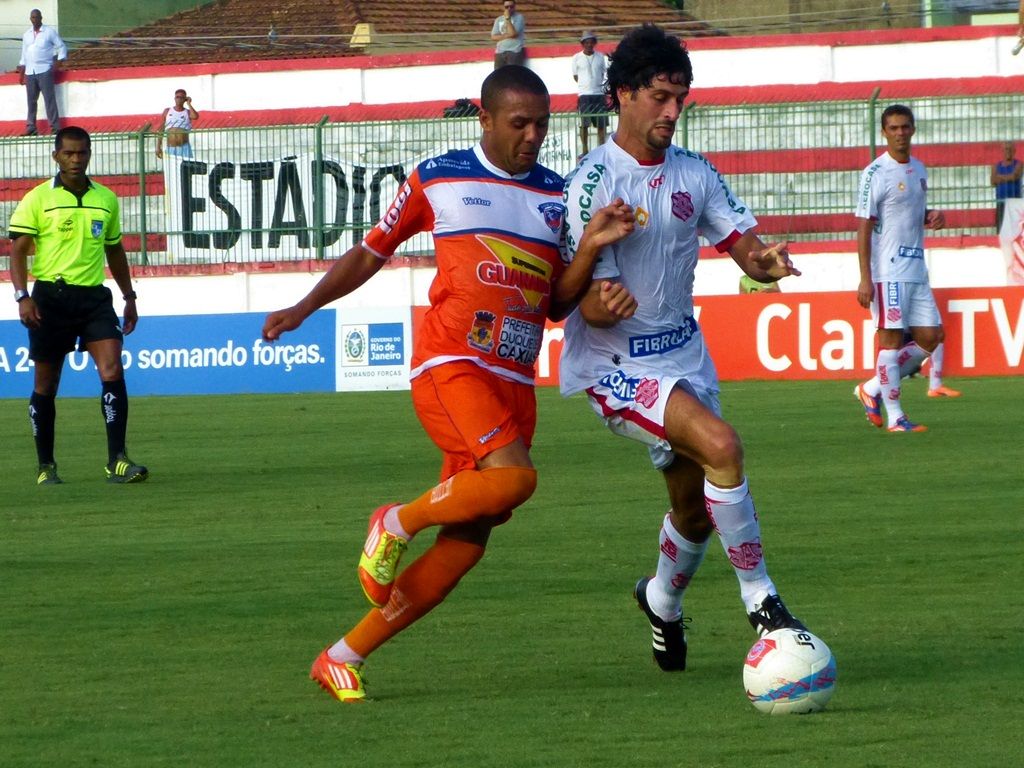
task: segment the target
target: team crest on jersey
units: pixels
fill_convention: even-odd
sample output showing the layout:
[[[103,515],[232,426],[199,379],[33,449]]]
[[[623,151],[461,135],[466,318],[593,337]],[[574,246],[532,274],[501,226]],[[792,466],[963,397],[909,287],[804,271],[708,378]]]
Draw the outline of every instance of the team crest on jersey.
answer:
[[[634,211],[635,221],[638,226],[642,227],[646,227],[650,219],[650,213],[640,206],[637,206]]]
[[[102,236],[104,225],[103,221],[97,220],[91,220],[91,233],[94,238],[98,238]]]
[[[554,233],[560,232],[563,224],[565,208],[561,203],[550,202],[546,202],[539,205],[538,208],[543,217],[545,225]]]
[[[552,265],[542,258],[526,251],[502,239],[488,235],[476,235],[477,240],[495,257],[496,261],[483,260],[477,265],[477,277],[483,284],[506,287],[517,290],[526,302],[531,312],[540,312],[542,304],[549,295],[553,269]]]
[[[898,183],[897,187],[900,192],[901,192],[905,191],[906,187],[906,186],[902,181]]]
[[[490,353],[494,344],[494,327],[495,315],[485,310],[475,311],[475,316],[471,330],[467,337],[468,344],[473,348],[485,353]]]
[[[677,191],[672,193],[671,197],[672,203],[672,214],[683,221],[687,221],[694,213],[694,207],[691,196],[688,192]]]

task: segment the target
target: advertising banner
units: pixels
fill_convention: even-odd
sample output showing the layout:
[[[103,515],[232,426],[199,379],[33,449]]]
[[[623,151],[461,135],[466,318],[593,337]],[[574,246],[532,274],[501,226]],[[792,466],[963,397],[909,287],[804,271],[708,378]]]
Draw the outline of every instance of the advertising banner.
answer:
[[[472,146],[479,132],[476,123],[458,120],[422,124],[396,134],[387,127],[333,126],[329,138],[333,153],[318,161],[315,151],[294,151],[296,136],[280,137],[283,146],[249,146],[232,144],[229,134],[203,133],[203,145],[194,159],[167,155],[164,164],[167,253],[175,264],[304,260],[317,256],[316,231],[322,231],[325,258],[336,258],[363,239],[365,228],[377,222],[397,195],[399,189],[420,162],[457,147]],[[573,128],[549,133],[539,160],[550,167],[571,168],[575,163],[576,132]],[[398,254],[433,252],[429,233],[414,236],[399,249]]]
[[[867,378],[873,372],[875,359],[875,335],[868,311],[860,307],[853,292],[839,293],[788,294],[784,293],[697,297],[696,313],[721,380],[770,379],[846,379]],[[1024,288],[983,288],[938,289],[934,291],[946,333],[944,371],[948,376],[1024,375]],[[558,360],[563,344],[562,324],[551,324],[546,328],[538,368],[538,385],[558,384]]]
[[[378,221],[418,162],[424,158],[409,158],[408,162],[369,166],[328,158],[319,163],[312,153],[257,161],[232,157],[232,151],[222,150],[215,161],[176,158],[164,164],[168,228],[167,249],[173,263],[201,263],[302,260],[316,257],[315,226],[322,227],[325,258],[336,258],[362,239],[365,230],[351,225]],[[432,247],[427,233],[412,237],[402,252],[428,252]],[[317,222],[315,211],[323,205],[323,221]]]
[[[264,313],[142,317],[135,332],[126,337],[122,358],[129,392],[134,395],[162,395],[333,391],[335,387],[336,311],[323,309],[309,317],[300,328],[272,345],[261,341]],[[0,397],[28,397],[33,387],[33,368],[28,356],[27,332],[18,321],[1,321],[0,326]],[[60,386],[60,396],[97,396],[100,386],[97,371],[87,353],[76,351],[67,356]]]
[[[409,362],[412,350],[411,309],[407,307],[379,309],[346,309],[338,318],[338,330],[336,378],[336,390],[341,391],[409,389]]]
[[[412,341],[425,307],[322,310],[309,317],[302,326],[272,345],[260,340],[263,313],[144,317],[135,333],[127,337],[123,357],[130,392],[137,394],[209,394],[408,389]],[[852,292],[845,293],[763,294],[700,297],[695,310],[722,380],[767,379],[866,379],[875,367],[875,334],[868,313],[858,305]],[[945,327],[945,373],[950,376],[1024,375],[1024,287],[936,289],[936,297]],[[34,378],[25,329],[16,321],[0,321],[0,397],[28,397]],[[98,376],[87,354],[75,352],[67,357],[60,392],[66,396],[92,396],[98,392]],[[557,385],[563,333],[562,324],[547,324],[537,364],[538,385]]]

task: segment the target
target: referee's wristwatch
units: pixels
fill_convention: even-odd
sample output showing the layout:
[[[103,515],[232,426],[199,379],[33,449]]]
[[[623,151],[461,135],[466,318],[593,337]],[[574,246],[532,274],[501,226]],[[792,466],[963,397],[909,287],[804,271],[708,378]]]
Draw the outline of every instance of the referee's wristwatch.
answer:
[[[23,289],[16,289],[14,292],[14,297],[15,301],[20,303],[21,300],[31,297],[27,290]]]

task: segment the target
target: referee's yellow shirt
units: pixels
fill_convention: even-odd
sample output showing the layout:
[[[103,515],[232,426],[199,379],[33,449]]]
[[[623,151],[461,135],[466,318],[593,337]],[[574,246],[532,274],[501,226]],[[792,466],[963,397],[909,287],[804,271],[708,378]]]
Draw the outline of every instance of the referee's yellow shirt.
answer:
[[[117,244],[121,239],[119,205],[116,195],[108,188],[92,180],[81,196],[62,186],[59,175],[31,189],[19,203],[9,222],[10,236],[26,235],[34,238],[36,250],[30,271],[37,280],[54,281],[59,278],[72,285],[94,286],[104,282],[105,246]]]

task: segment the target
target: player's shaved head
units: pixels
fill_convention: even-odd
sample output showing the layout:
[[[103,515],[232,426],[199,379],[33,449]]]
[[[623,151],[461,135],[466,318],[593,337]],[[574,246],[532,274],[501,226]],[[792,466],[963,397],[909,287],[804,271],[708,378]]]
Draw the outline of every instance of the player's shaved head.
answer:
[[[483,109],[492,112],[498,109],[505,93],[512,91],[546,97],[550,96],[546,86],[539,76],[531,70],[523,66],[517,65],[506,65],[492,72],[483,82],[481,89],[481,105]]]
[[[662,28],[650,23],[646,23],[625,35],[610,56],[610,63],[607,70],[607,89],[614,109],[618,111],[619,105],[618,90],[625,89],[632,92],[651,87],[653,79],[660,75],[665,75],[671,83],[685,85],[688,89],[693,79],[692,65],[685,44],[676,36],[667,34]]]
[[[58,130],[54,138],[54,142],[55,150],[60,150],[65,139],[73,141],[81,141],[85,142],[87,146],[91,147],[91,138],[89,133],[84,129],[80,127],[71,125],[73,126],[66,126]]]

